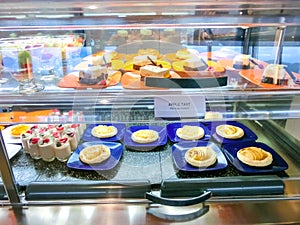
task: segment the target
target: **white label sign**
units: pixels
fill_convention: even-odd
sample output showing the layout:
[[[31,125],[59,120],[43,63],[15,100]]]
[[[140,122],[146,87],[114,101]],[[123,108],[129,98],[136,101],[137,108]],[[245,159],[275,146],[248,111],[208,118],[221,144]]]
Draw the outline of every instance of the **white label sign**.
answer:
[[[160,117],[165,118],[200,118],[205,116],[206,109],[205,98],[204,96],[184,96],[178,95],[180,96],[169,96],[155,97],[154,99],[154,103],[155,117],[158,118]]]

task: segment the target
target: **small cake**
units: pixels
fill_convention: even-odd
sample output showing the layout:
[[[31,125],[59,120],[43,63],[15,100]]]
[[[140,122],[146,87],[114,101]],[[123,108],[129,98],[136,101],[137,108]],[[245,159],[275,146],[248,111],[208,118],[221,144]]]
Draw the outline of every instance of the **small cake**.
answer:
[[[189,50],[188,52],[188,49],[181,49],[177,51],[176,54],[176,58],[178,59],[185,60],[191,58],[191,54]]]
[[[40,139],[39,137],[33,137],[29,140],[28,147],[28,151],[30,155],[33,159],[40,159],[41,157],[39,149],[38,143]]]
[[[208,167],[212,165],[216,162],[217,158],[217,155],[215,151],[209,147],[205,146],[206,147],[195,147],[190,149],[186,152],[184,157],[187,162],[191,165],[195,167]]]
[[[272,154],[266,151],[261,148],[251,146],[253,147],[248,147],[240,149],[237,153],[237,158],[242,162],[248,165],[256,167],[263,167],[267,166],[271,164],[273,160]]]
[[[229,139],[238,139],[244,136],[244,132],[242,128],[236,126],[225,124],[224,124],[216,127],[216,133],[220,136]]]
[[[233,60],[233,68],[238,69],[249,69],[250,67],[250,55],[241,54],[236,56],[235,56]]]
[[[106,160],[110,157],[111,153],[109,147],[105,145],[93,145],[85,148],[80,152],[79,157],[82,162],[88,164],[93,164],[100,163]]]
[[[67,161],[67,160],[71,154],[71,146],[69,141],[68,138],[60,138],[55,140],[54,150],[55,154],[57,160],[62,161],[62,162]]]
[[[68,139],[70,144],[71,150],[72,151],[73,151],[77,148],[78,144],[79,141],[75,131],[73,128],[69,128],[67,129],[66,130],[65,135]]]
[[[196,140],[201,139],[204,135],[204,129],[202,127],[196,126],[185,125],[181,128],[178,128],[176,131],[176,135],[180,138],[186,140]]]
[[[140,68],[140,76],[143,77],[155,77],[166,78],[170,77],[170,69],[166,68],[162,68],[158,66],[151,65],[147,65]]]
[[[131,139],[135,142],[143,144],[150,143],[157,141],[159,137],[157,131],[149,129],[142,129],[137,131],[133,133],[132,132]]]
[[[206,63],[200,58],[189,58],[191,59],[187,59],[183,61],[183,66],[184,70],[189,71],[203,71],[207,69],[208,67]]]
[[[29,141],[32,137],[32,132],[31,130],[27,130],[27,131],[21,134],[20,137],[22,145],[23,148],[25,153],[29,154]]]
[[[107,69],[106,67],[98,66],[91,66],[89,67],[88,67],[84,70],[79,72],[79,83],[90,84],[90,85],[99,83],[99,82],[103,80],[107,80],[108,74]]]
[[[288,79],[285,78],[286,71],[285,69],[285,65],[275,64],[269,64],[265,69],[263,73],[262,82],[262,83],[266,83],[280,85],[287,85],[288,83]]]
[[[136,70],[140,70],[140,68],[146,65],[149,65],[154,64],[150,61],[156,62],[157,58],[156,56],[152,55],[140,55],[133,57],[133,69]]]
[[[88,59],[88,65],[91,66],[105,66],[110,67],[112,63],[111,62],[111,55],[104,55],[100,56],[93,56]]]
[[[92,130],[91,133],[94,137],[103,138],[108,138],[112,137],[116,135],[118,131],[116,127],[111,125],[97,125],[99,126],[95,126]]]
[[[41,158],[45,161],[50,162],[54,160],[55,159],[54,144],[53,140],[48,137],[44,137],[39,140],[38,145]]]

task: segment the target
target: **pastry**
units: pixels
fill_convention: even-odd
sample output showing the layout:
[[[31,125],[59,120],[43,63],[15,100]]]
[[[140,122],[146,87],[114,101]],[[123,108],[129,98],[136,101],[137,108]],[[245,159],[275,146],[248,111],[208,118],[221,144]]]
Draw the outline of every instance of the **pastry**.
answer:
[[[10,133],[12,137],[16,137],[19,138],[21,134],[26,132],[29,128],[30,130],[30,126],[25,124],[19,124],[21,125],[17,125],[10,130]]]
[[[140,70],[140,68],[146,65],[150,65],[152,64],[151,59],[154,63],[157,59],[157,57],[153,55],[138,55],[133,58],[133,69],[136,70]]]
[[[238,139],[244,136],[244,132],[242,128],[236,126],[225,124],[224,124],[216,127],[216,133],[220,136],[229,139]]]
[[[162,68],[158,66],[151,65],[147,65],[140,68],[140,73],[141,77],[155,77],[166,78],[170,77],[170,69],[166,68]]]
[[[88,59],[88,66],[104,66],[111,67],[112,62],[111,61],[111,55],[103,55],[101,56],[93,56]]]
[[[143,144],[148,143],[154,142],[159,139],[158,133],[157,131],[149,129],[142,129],[137,131],[133,133],[132,133],[131,137],[134,142],[141,143]]]
[[[183,61],[183,66],[184,70],[189,71],[203,71],[207,69],[208,67],[206,63],[201,58],[195,57],[193,58],[187,59]]]
[[[66,130],[65,135],[68,139],[70,144],[71,150],[73,151],[77,148],[79,140],[78,141],[79,136],[77,136],[74,128],[69,128],[67,129]],[[78,132],[77,133],[78,135]]]
[[[185,154],[185,156],[184,156],[186,161],[193,166],[198,167],[207,167],[212,165],[216,162],[217,158],[217,155],[215,151],[211,148],[207,146],[203,147],[195,147],[188,150]]]
[[[285,65],[277,64],[269,64],[265,69],[263,73],[263,76],[261,81],[262,83],[266,83],[278,85],[287,85],[288,83],[288,79],[285,78],[286,71],[285,69]]]
[[[103,138],[108,138],[112,137],[116,135],[118,131],[116,127],[111,125],[97,125],[99,126],[95,126],[92,130],[91,133],[94,137]]]
[[[111,153],[109,147],[105,145],[93,145],[85,148],[80,152],[79,157],[82,162],[88,164],[93,164],[100,163],[104,161],[110,157]]]
[[[28,147],[28,151],[30,155],[33,159],[40,159],[41,157],[39,149],[38,143],[40,139],[39,137],[33,137],[29,140]]]
[[[263,167],[267,166],[271,164],[273,160],[272,154],[266,151],[261,148],[257,147],[251,147],[253,146],[249,147],[248,147],[240,149],[237,153],[237,158],[242,162],[248,165],[258,167]]]
[[[56,139],[55,142],[54,148],[56,159],[63,162],[66,161],[71,154],[71,146],[69,141],[68,138],[58,138],[60,139]]]
[[[44,137],[39,140],[38,145],[41,158],[45,161],[49,162],[54,160],[55,159],[54,144],[53,140],[48,137]]]
[[[32,137],[32,132],[31,130],[27,130],[26,132],[21,134],[20,137],[22,145],[23,148],[25,153],[29,154],[29,141]]]
[[[196,126],[185,125],[181,128],[178,128],[176,131],[176,135],[180,138],[186,140],[196,140],[201,139],[204,135],[204,129],[202,127]]]
[[[236,56],[235,56],[233,60],[233,68],[238,69],[249,69],[250,67],[250,55],[241,54]]]

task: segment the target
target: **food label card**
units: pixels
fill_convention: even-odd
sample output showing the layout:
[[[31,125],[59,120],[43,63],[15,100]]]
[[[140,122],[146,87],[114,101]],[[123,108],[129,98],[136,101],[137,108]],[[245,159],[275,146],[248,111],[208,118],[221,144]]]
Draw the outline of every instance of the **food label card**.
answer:
[[[206,109],[205,98],[204,96],[164,96],[160,97],[155,97],[154,100],[154,105],[155,117],[158,118],[196,118],[200,118],[205,116]]]

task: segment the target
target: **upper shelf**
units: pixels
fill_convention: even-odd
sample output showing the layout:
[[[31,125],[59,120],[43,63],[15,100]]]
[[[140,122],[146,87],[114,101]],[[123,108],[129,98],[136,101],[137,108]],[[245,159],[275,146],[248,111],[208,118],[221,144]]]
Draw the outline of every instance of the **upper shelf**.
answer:
[[[144,1],[122,1],[118,0],[112,1],[51,1],[51,3],[43,1],[14,1],[1,1],[0,6],[0,18],[1,22],[0,29],[5,30],[26,29],[32,30],[55,29],[105,29],[136,28],[147,27],[152,28],[175,27],[222,27],[226,26],[231,27],[275,26],[300,25],[300,1],[294,1],[274,1],[210,1],[196,0],[182,1],[177,0],[169,1],[164,0]]]

